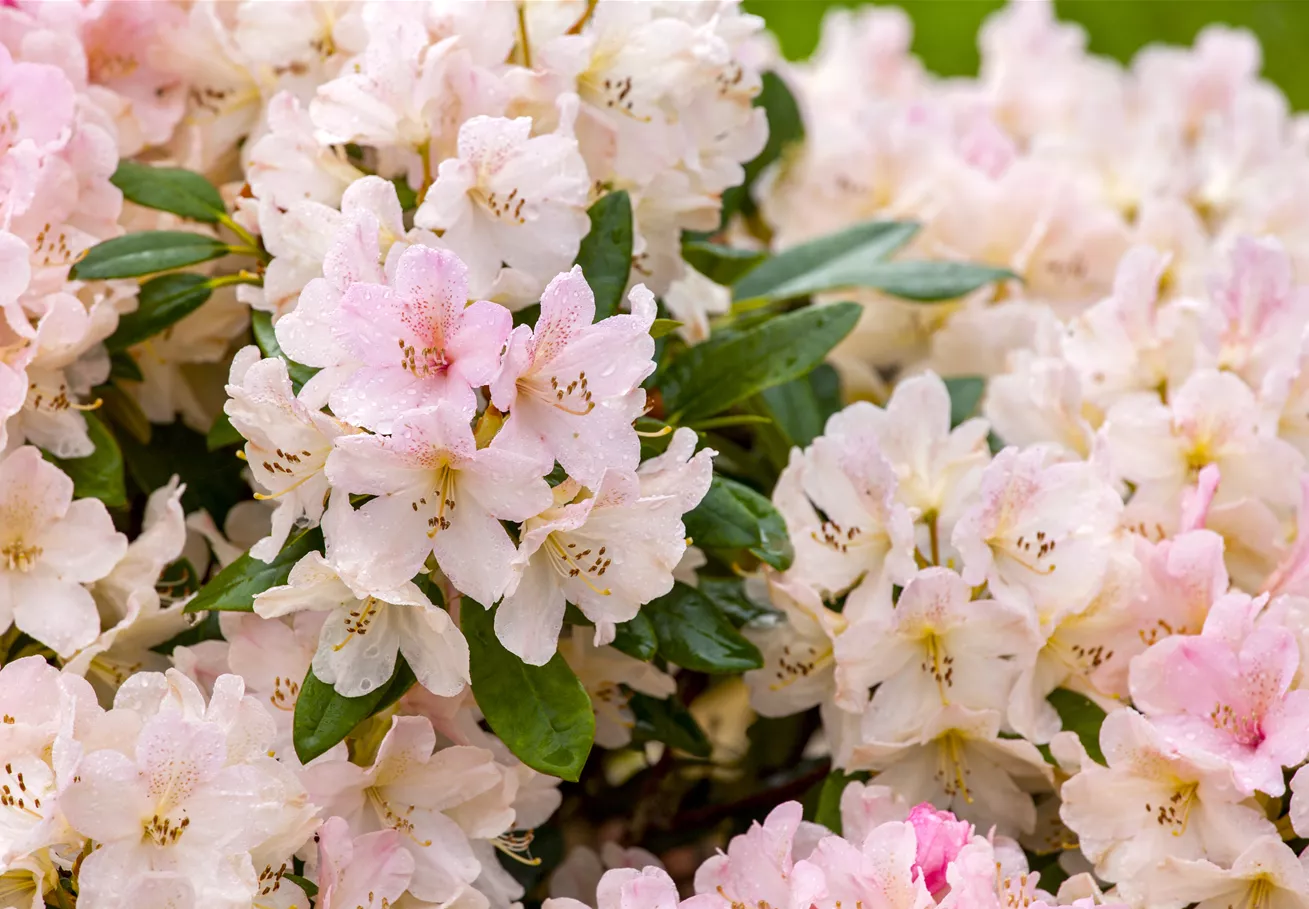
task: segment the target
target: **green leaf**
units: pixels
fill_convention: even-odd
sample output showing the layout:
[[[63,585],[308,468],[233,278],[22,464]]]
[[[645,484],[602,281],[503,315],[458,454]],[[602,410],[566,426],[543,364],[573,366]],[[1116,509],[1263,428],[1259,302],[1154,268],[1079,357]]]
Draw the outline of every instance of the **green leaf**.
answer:
[[[630,198],[625,189],[606,195],[593,204],[588,211],[591,223],[590,232],[583,238],[575,263],[581,266],[583,274],[595,297],[595,322],[619,311],[632,263],[633,235],[633,222]]]
[[[842,407],[839,376],[834,368],[825,363],[817,366],[808,375],[764,390],[762,396],[766,409],[784,436],[785,448],[788,452],[791,446],[805,447],[823,432],[827,419]]]
[[[231,507],[250,498],[250,488],[242,475],[245,465],[228,450],[211,452],[206,448],[205,436],[178,422],[165,425],[151,425],[140,415],[143,426],[150,431],[149,442],[127,433],[118,435],[129,477],[141,492],[148,493],[168,483],[175,474],[187,485],[181,501],[186,512],[204,508],[221,527]],[[135,403],[133,399],[110,386],[105,391],[118,393],[123,401]],[[105,394],[107,408],[111,398]]]
[[[773,71],[763,73],[760,94],[753,100],[753,106],[764,108],[768,122],[768,136],[765,146],[758,156],[746,164],[744,181],[740,186],[729,188],[723,195],[723,210],[720,224],[725,225],[738,210],[749,214],[756,210],[749,191],[762,171],[783,156],[788,146],[803,139],[805,134],[803,119],[797,102],[784,81]]]
[[[648,741],[657,741],[700,758],[708,758],[712,750],[711,742],[690,712],[674,697],[662,700],[638,692],[632,694],[628,704],[634,716],[633,743],[638,744]]]
[[[768,499],[741,483],[715,475],[708,492],[696,508],[684,516],[685,527],[693,542],[702,548],[723,550],[746,549],[757,558],[779,570],[788,568],[794,556],[784,521]]]
[[[329,750],[342,740],[360,723],[399,700],[416,682],[415,676],[403,657],[397,654],[395,668],[390,680],[374,691],[358,697],[348,698],[337,693],[332,685],[318,679],[310,667],[301,686],[293,717],[293,743],[296,754],[302,763],[307,763]]]
[[[684,351],[665,368],[658,381],[671,422],[688,422],[714,415],[763,390],[805,375],[821,363],[833,347],[853,329],[864,309],[858,303],[841,303],[798,310],[772,319],[741,333],[711,337],[706,341]]]
[[[738,628],[757,618],[767,615],[778,614],[771,607],[758,604],[746,596],[742,579],[734,577],[713,577],[700,575],[697,580],[697,589],[703,594]]]
[[[417,208],[419,201],[416,193],[409,185],[406,177],[401,176],[390,179],[395,188],[398,201],[402,211],[409,211]]]
[[[845,789],[852,782],[866,780],[870,777],[866,772],[847,774],[840,770],[832,770],[823,781],[815,811],[811,820],[822,825],[838,836],[844,831],[840,809],[840,801]]]
[[[670,334],[683,325],[683,323],[677,320],[660,318],[653,321],[649,332],[652,338],[657,339]]]
[[[727,618],[716,608],[711,600],[696,589],[678,582],[671,592],[645,605],[642,611],[648,613],[653,622],[661,655],[680,667],[710,673],[737,673],[762,667],[763,659],[757,648],[742,636]]]
[[[872,288],[900,298],[921,302],[932,302],[954,299],[995,281],[1014,279],[1015,275],[1007,269],[962,262],[917,260],[901,261],[882,261],[856,252],[847,254],[809,272],[798,275],[771,288],[757,299],[776,301],[808,296],[819,292],[855,288]]]
[[[306,366],[290,359],[280,348],[271,319],[271,314],[263,311],[252,312],[251,327],[256,343],[265,357],[276,357],[287,361],[288,373],[294,389],[298,393],[303,385],[318,372],[317,368]]]
[[[571,781],[578,780],[594,741],[595,721],[589,695],[558,652],[543,666],[528,665],[504,648],[494,634],[494,613],[465,596],[461,609],[461,627],[468,641],[473,695],[488,724],[516,757],[535,770]]]
[[[313,898],[317,896],[319,887],[315,883],[300,875],[289,873],[283,873],[283,878],[287,879],[301,888],[306,897]]]
[[[70,269],[70,278],[76,280],[91,280],[136,277],[193,265],[221,257],[229,253],[229,246],[219,240],[199,234],[182,231],[148,231],[129,234],[108,240],[94,246]]]
[[[244,553],[213,577],[184,608],[184,612],[191,613],[207,610],[252,612],[254,597],[273,587],[286,584],[291,569],[301,558],[313,551],[322,551],[323,537],[319,527],[303,531],[289,540],[271,562],[265,563]]]
[[[512,323],[514,327],[524,324],[529,326],[534,326],[539,319],[540,315],[540,307],[539,303],[534,303],[517,310],[512,313]]]
[[[158,167],[123,159],[110,180],[122,192],[125,198],[137,204],[151,209],[169,212],[193,220],[216,224],[227,212],[218,189],[200,174],[182,168]]]
[[[123,507],[127,502],[122,451],[115,437],[95,413],[84,413],[87,424],[89,438],[94,446],[94,452],[86,457],[71,459],[59,459],[46,454],[46,458],[62,470],[73,480],[75,498],[98,498],[109,508]]]
[[[913,222],[873,221],[858,224],[835,233],[790,248],[766,260],[746,275],[733,289],[734,299],[738,301],[758,299],[773,300],[803,295],[789,291],[788,286],[801,286],[805,283],[822,283],[819,279],[829,268],[848,259],[853,262],[874,263],[879,262],[906,244],[917,233],[919,226]]]
[[[144,381],[144,377],[137,363],[130,354],[125,351],[119,351],[110,354],[110,379],[119,379],[139,382]]]
[[[243,445],[246,441],[231,423],[230,419],[226,413],[220,411],[206,436],[206,447],[211,452],[236,445]]]
[[[948,377],[944,381],[950,396],[951,406],[951,427],[955,427],[976,414],[985,389],[985,378],[978,376]]]
[[[173,637],[162,643],[151,647],[150,651],[169,656],[176,647],[191,647],[206,641],[223,640],[219,616],[218,612],[210,612],[193,617],[198,620]]]
[[[1081,741],[1089,756],[1100,764],[1104,764],[1105,760],[1099,741],[1101,726],[1106,715],[1105,711],[1091,700],[1080,694],[1067,689],[1060,688],[1053,691],[1046,699],[1056,709],[1062,721],[1063,729],[1075,732]]]
[[[197,309],[208,300],[212,292],[206,276],[193,273],[175,273],[158,276],[143,283],[138,292],[138,309],[119,318],[117,329],[104,343],[111,353],[120,352],[161,332]]]
[[[683,243],[682,250],[683,258],[696,270],[718,284],[730,287],[766,259],[767,251],[737,248],[705,241],[688,241]]]
[[[657,640],[653,624],[644,613],[638,612],[633,619],[617,625],[616,636],[611,646],[620,651],[639,660],[646,661],[652,660],[657,651]]]

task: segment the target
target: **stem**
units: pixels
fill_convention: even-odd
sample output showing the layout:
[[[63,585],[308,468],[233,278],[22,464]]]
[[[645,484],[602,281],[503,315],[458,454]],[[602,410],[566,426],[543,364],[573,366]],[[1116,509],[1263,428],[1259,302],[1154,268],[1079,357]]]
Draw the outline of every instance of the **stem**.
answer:
[[[530,44],[528,37],[524,1],[520,0],[517,5],[517,11],[519,38],[519,43],[522,65],[528,69],[532,69],[532,62]]]
[[[594,12],[599,0],[587,0],[586,7],[581,17],[567,30],[566,34],[574,35],[579,34]]]
[[[230,230],[244,243],[251,247],[255,247],[259,244],[253,235],[234,220],[227,214],[225,213],[219,216],[219,221]]]
[[[937,518],[934,513],[928,516],[928,524],[931,558],[932,565],[940,565],[940,559]]]
[[[711,418],[688,424],[690,428],[699,431],[744,425],[753,425],[768,424],[774,422],[768,417],[756,414],[738,414]]]
[[[262,286],[264,280],[259,276],[243,270],[236,274],[212,277],[205,283],[212,289],[229,285],[240,284]]]
[[[430,153],[431,149],[430,140],[421,144],[417,150],[421,160],[423,173],[422,183],[417,194],[417,203],[421,204],[426,194],[433,182]]]

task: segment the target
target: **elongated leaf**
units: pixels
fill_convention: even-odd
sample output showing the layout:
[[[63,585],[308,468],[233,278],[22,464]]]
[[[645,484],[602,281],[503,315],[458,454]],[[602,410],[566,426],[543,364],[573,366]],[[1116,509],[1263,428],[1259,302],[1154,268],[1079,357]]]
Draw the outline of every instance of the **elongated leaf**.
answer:
[[[650,328],[650,333],[651,337],[657,339],[669,335],[684,324],[680,321],[669,319],[655,319]]]
[[[1062,688],[1052,692],[1047,699],[1059,714],[1065,730],[1071,730],[1077,734],[1088,754],[1091,758],[1101,764],[1106,762],[1100,746],[1100,729],[1106,714],[1104,710],[1092,701],[1081,694]]]
[[[306,763],[326,752],[342,740],[360,723],[399,700],[416,682],[415,676],[403,657],[397,654],[395,669],[389,682],[374,691],[359,697],[347,698],[337,693],[331,685],[318,679],[310,668],[306,675],[297,698],[293,720],[293,744],[299,761]]]
[[[840,770],[832,770],[823,781],[818,799],[811,820],[826,827],[836,835],[842,835],[843,826],[840,808],[840,801],[846,787],[852,782],[866,780],[869,774],[863,772],[847,774]]]
[[[297,394],[302,386],[319,371],[315,368],[306,366],[290,359],[282,350],[277,340],[276,333],[271,321],[271,315],[265,311],[252,312],[251,327],[256,343],[265,357],[276,357],[287,361],[288,375]]]
[[[953,427],[976,415],[982,397],[985,390],[985,379],[979,376],[950,377],[944,380],[950,396],[951,406],[951,423]]]
[[[704,241],[690,241],[683,244],[682,251],[684,259],[699,272],[718,284],[730,287],[767,258],[767,252],[760,250],[742,249]]]
[[[820,364],[831,349],[853,329],[863,310],[857,303],[838,303],[833,305],[807,308],[771,319],[740,334],[716,336],[683,352],[666,367],[659,380],[670,422],[689,422],[711,416],[763,390],[802,376]]]
[[[618,311],[631,267],[633,243],[633,222],[630,198],[626,191],[621,190],[606,195],[593,204],[588,212],[591,222],[590,230],[582,241],[576,260],[595,296],[595,322]]]
[[[191,273],[176,273],[158,276],[143,283],[138,294],[138,309],[121,317],[114,333],[105,343],[110,352],[120,352],[161,332],[200,307],[208,300],[212,292],[207,276]]]
[[[690,712],[674,697],[662,700],[638,692],[631,695],[629,706],[634,716],[633,742],[657,741],[701,758],[708,758],[712,749],[709,739]]]
[[[70,270],[70,277],[76,280],[92,280],[137,277],[189,266],[221,257],[228,253],[229,247],[219,240],[199,234],[181,231],[148,231],[129,234],[105,241],[91,248]]]
[[[617,625],[616,636],[611,645],[616,649],[639,660],[646,661],[652,660],[657,651],[657,640],[653,625],[648,616],[639,612],[633,619]]]
[[[700,574],[697,581],[697,589],[711,600],[717,609],[724,615],[738,628],[757,618],[776,613],[773,609],[755,602],[746,596],[742,579],[735,577],[712,577]]]
[[[768,259],[749,272],[733,289],[734,300],[765,299],[780,299],[802,295],[786,289],[789,285],[802,286],[805,282],[820,283],[818,279],[825,271],[848,257],[853,261],[872,263],[883,260],[911,240],[918,230],[918,225],[911,222],[874,221],[863,223],[788,249]]]
[[[932,302],[954,299],[993,282],[1016,278],[1008,269],[962,262],[909,260],[905,261],[878,261],[853,253],[829,263],[826,267],[800,276],[773,289],[768,299],[779,300],[800,297],[825,291],[865,287],[874,289],[905,299],[920,302]]]
[[[465,597],[461,609],[461,627],[468,641],[473,695],[491,729],[520,760],[537,771],[573,781],[577,781],[595,739],[595,719],[588,693],[558,652],[543,666],[529,666],[502,646],[494,633],[494,613]]]
[[[822,433],[828,418],[841,408],[840,381],[835,369],[827,364],[820,364],[807,375],[762,391],[762,397],[769,413],[784,436],[785,448],[788,452],[791,446],[806,446]]]
[[[272,561],[266,563],[252,557],[247,551],[212,578],[186,606],[183,611],[190,613],[207,610],[252,612],[254,597],[272,587],[285,584],[292,568],[299,560],[312,551],[322,551],[323,539],[320,528],[311,528],[292,537]]]
[[[110,379],[121,379],[139,382],[145,379],[135,359],[125,351],[115,352],[110,355]]]
[[[125,198],[144,207],[173,213],[193,220],[215,224],[226,212],[222,198],[217,188],[200,174],[180,168],[158,167],[123,159],[110,181],[123,192]]]
[[[95,413],[85,413],[89,437],[95,448],[92,454],[82,458],[68,459],[59,459],[46,455],[47,459],[64,471],[73,481],[75,498],[95,498],[101,500],[107,507],[114,508],[127,505],[123,457],[121,449],[115,437]]]
[[[783,519],[768,499],[741,483],[716,475],[707,494],[697,507],[684,516],[685,527],[693,542],[702,548],[727,550],[746,549],[762,561],[779,570],[788,568],[793,558],[793,552]]]
[[[762,667],[763,659],[756,646],[746,640],[706,595],[678,581],[671,592],[645,605],[642,610],[652,619],[659,642],[659,652],[671,662],[688,669],[711,673],[737,673]]]

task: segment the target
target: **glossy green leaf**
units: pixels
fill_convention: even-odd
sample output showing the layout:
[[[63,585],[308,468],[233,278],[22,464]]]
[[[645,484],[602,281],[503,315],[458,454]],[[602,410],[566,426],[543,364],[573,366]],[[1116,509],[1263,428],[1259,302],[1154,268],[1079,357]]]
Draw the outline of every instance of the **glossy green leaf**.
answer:
[[[843,825],[840,809],[840,801],[846,787],[852,782],[868,779],[869,774],[862,772],[847,774],[840,770],[832,770],[823,781],[811,821],[822,825],[837,835],[842,835]]]
[[[150,425],[141,414],[140,418],[151,432],[148,443],[124,432],[118,435],[129,476],[141,493],[148,493],[168,483],[172,476],[177,475],[187,487],[181,499],[185,512],[205,509],[221,527],[230,509],[239,502],[250,500],[250,488],[243,476],[244,464],[229,450],[210,452],[206,446],[205,436],[178,422],[165,425]],[[133,401],[129,396],[123,395],[124,400]]]
[[[193,273],[175,273],[162,275],[144,282],[139,289],[137,310],[120,317],[117,328],[105,343],[110,352],[120,352],[161,332],[196,310],[209,299],[212,289],[206,276]]]
[[[84,413],[89,437],[95,450],[85,458],[59,459],[46,454],[46,458],[66,473],[74,481],[74,498],[95,498],[101,500],[107,507],[114,508],[123,506],[127,503],[123,455],[117,440],[109,429],[94,412]]]
[[[257,345],[265,357],[276,357],[287,361],[288,375],[297,394],[305,383],[317,373],[318,369],[304,365],[290,359],[281,349],[269,313],[261,311],[252,312],[251,328]]]
[[[516,757],[535,770],[570,781],[577,781],[595,739],[595,719],[588,693],[558,652],[543,666],[530,666],[504,648],[494,634],[494,613],[465,596],[461,608],[461,626],[468,643],[473,695],[488,724]]]
[[[763,390],[803,376],[822,362],[832,348],[853,329],[863,310],[857,303],[841,303],[807,308],[771,319],[744,332],[717,336],[684,351],[665,368],[659,377],[665,408],[671,415],[670,422],[690,422],[714,415]]]
[[[918,302],[933,302],[954,299],[993,282],[1016,278],[1010,270],[971,263],[927,260],[885,261],[865,256],[861,253],[849,253],[807,273],[798,275],[771,288],[762,299],[775,301],[803,297],[822,292],[856,288],[872,288],[897,297]]]
[[[737,673],[762,667],[763,658],[756,646],[744,638],[708,597],[694,588],[678,582],[671,592],[645,605],[641,610],[650,615],[658,638],[660,654],[671,662],[688,669],[711,673]]]
[[[779,570],[788,568],[793,558],[793,551],[783,518],[768,499],[741,483],[715,475],[709,490],[697,507],[683,517],[688,536],[701,548],[723,550],[746,549],[759,559]]]
[[[639,660],[646,661],[652,660],[657,651],[657,640],[653,625],[648,616],[639,612],[633,619],[617,625],[616,634],[611,646],[620,651]]]
[[[1053,691],[1046,699],[1056,709],[1063,723],[1063,729],[1076,733],[1090,757],[1102,765],[1106,762],[1100,746],[1100,729],[1106,714],[1101,707],[1083,695],[1067,689],[1060,688]]]
[[[632,263],[633,237],[633,222],[630,198],[626,191],[620,190],[606,195],[593,204],[588,211],[591,223],[590,232],[583,238],[575,263],[581,266],[583,274],[595,297],[595,322],[619,311]]]
[[[144,380],[144,376],[134,358],[124,350],[110,354],[110,379],[120,379],[139,382]]]
[[[215,223],[226,214],[226,209],[218,189],[199,173],[181,168],[158,167],[123,159],[111,178],[111,182],[122,191],[125,198],[137,204],[151,209],[168,212],[201,222]]]
[[[833,367],[825,363],[817,366],[807,375],[764,390],[762,397],[769,414],[784,436],[785,450],[793,446],[805,447],[823,432],[827,419],[842,407],[839,376]]]
[[[976,415],[985,389],[985,378],[977,376],[947,377],[944,381],[950,396],[951,408],[951,427],[957,426],[966,420]]]
[[[769,254],[763,250],[744,249],[703,241],[687,241],[682,246],[683,257],[691,267],[718,284],[730,287],[765,260]]]
[[[789,288],[823,284],[821,277],[829,269],[845,261],[870,264],[879,262],[909,242],[918,231],[918,225],[912,222],[872,221],[858,224],[840,231],[790,248],[768,259],[749,272],[733,289],[734,300],[779,299],[802,295],[808,291],[794,292]]]
[[[70,278],[77,280],[92,280],[137,277],[189,266],[221,257],[229,253],[229,247],[221,241],[204,235],[182,231],[148,231],[129,234],[108,240],[94,246],[70,269]]]
[[[659,318],[654,320],[650,328],[650,332],[651,337],[657,339],[668,335],[675,331],[685,323],[676,320]]]
[[[306,674],[296,702],[293,720],[293,746],[300,761],[305,764],[326,752],[340,742],[360,723],[399,700],[416,682],[415,676],[403,657],[397,654],[395,668],[390,680],[374,691],[359,697],[348,698],[338,694],[331,685],[318,679],[311,669]]]
[[[756,619],[766,615],[776,615],[777,611],[768,606],[759,604],[746,596],[742,579],[737,577],[714,577],[701,574],[697,580],[697,589],[702,593],[738,628]]]
[[[708,758],[712,750],[711,742],[690,712],[674,696],[661,700],[638,692],[632,694],[628,704],[634,716],[633,741],[636,745],[648,741],[662,742],[671,747],[701,758]]]
[[[190,613],[207,610],[252,612],[254,597],[273,587],[286,584],[291,568],[302,558],[312,551],[323,551],[323,538],[320,528],[310,528],[292,537],[272,561],[266,563],[252,557],[248,552],[241,555],[210,580],[186,606],[184,611]]]

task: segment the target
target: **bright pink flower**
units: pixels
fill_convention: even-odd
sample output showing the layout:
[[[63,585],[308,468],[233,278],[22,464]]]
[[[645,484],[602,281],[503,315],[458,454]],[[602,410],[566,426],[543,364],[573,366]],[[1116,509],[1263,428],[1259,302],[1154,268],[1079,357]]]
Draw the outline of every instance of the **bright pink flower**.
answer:
[[[952,812],[936,810],[930,803],[922,803],[912,808],[907,821],[913,828],[917,841],[915,867],[921,872],[928,890],[935,895],[947,884],[945,871],[974,833],[972,824],[957,819]]]

